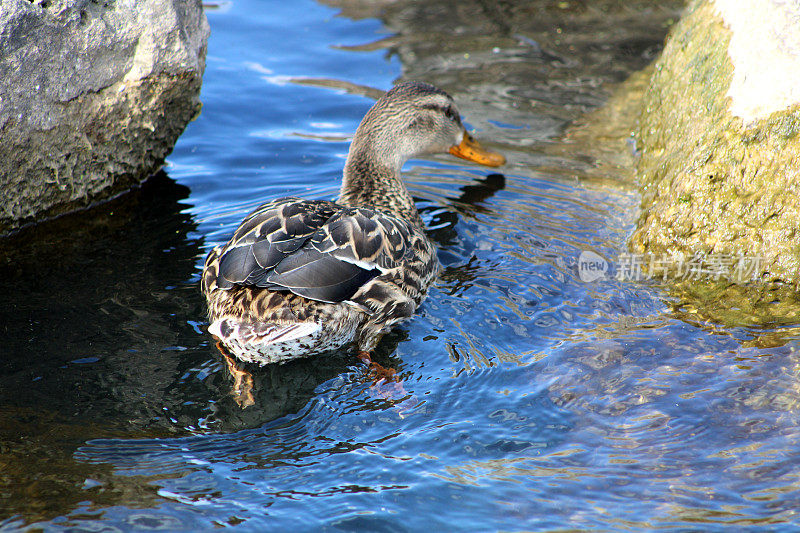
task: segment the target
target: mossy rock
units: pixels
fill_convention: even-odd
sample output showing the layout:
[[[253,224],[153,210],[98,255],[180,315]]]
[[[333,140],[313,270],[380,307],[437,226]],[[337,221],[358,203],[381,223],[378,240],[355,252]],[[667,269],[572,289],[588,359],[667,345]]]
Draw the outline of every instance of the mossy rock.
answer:
[[[632,252],[644,254],[690,256],[697,253],[724,254],[732,258],[757,255],[761,258],[761,282],[777,282],[796,287],[800,279],[800,132],[800,106],[796,105],[749,123],[730,113],[731,100],[728,95],[734,70],[728,51],[731,34],[710,1],[695,1],[688,7],[685,15],[673,29],[645,94],[637,138],[641,155],[637,170],[642,192],[642,211],[630,243]]]

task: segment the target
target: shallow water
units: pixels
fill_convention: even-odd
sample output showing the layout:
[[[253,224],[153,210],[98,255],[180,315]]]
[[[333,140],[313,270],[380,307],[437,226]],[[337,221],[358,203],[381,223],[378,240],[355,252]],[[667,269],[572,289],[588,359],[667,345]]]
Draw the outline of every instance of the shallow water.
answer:
[[[648,529],[797,528],[800,465],[793,455],[800,445],[798,335],[792,324],[771,328],[721,326],[686,311],[666,287],[650,281],[605,279],[583,282],[576,264],[587,249],[609,259],[619,256],[635,221],[638,197],[623,168],[605,166],[566,133],[575,120],[605,102],[612,86],[651,61],[678,7],[670,5],[561,2],[508,2],[492,8],[468,2],[390,3],[288,3],[235,0],[208,12],[212,30],[199,119],[186,128],[163,173],[132,194],[35,237],[42,246],[22,254],[0,279],[7,301],[0,311],[5,337],[0,375],[0,531],[32,525],[48,530],[107,531],[138,529],[205,530],[227,525],[246,530],[361,530],[372,531],[469,530]],[[452,93],[478,137],[510,158],[501,174],[442,156],[406,165],[407,180],[439,249],[444,270],[418,315],[383,339],[374,357],[401,375],[400,384],[373,384],[351,352],[253,370],[255,405],[242,409],[232,391],[232,381],[204,325],[205,311],[197,285],[203,258],[210,248],[226,240],[244,214],[260,202],[287,194],[334,198],[350,136],[372,101],[370,88],[386,89],[401,75],[433,82]]]

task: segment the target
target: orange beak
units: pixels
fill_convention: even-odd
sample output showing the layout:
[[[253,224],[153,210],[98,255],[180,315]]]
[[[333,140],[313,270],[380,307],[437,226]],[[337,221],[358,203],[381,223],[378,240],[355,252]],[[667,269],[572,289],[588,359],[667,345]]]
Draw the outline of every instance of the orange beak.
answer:
[[[497,167],[505,164],[506,158],[500,153],[489,151],[479,144],[472,136],[465,132],[462,141],[457,145],[450,147],[449,153],[455,156],[481,164],[492,167]]]

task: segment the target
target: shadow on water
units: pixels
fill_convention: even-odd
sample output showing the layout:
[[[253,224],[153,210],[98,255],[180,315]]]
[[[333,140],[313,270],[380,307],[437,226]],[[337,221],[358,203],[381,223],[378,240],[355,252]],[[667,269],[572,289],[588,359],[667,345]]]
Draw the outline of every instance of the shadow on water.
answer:
[[[0,485],[12,507],[0,507],[0,519],[20,513],[33,520],[56,515],[85,498],[87,488],[105,487],[96,502],[108,504],[136,493],[141,505],[151,505],[155,497],[148,475],[119,485],[107,465],[73,461],[72,453],[88,439],[167,437],[213,432],[234,432],[258,427],[280,417],[301,411],[322,384],[334,380],[365,380],[363,369],[351,353],[328,354],[324,357],[262,367],[252,366],[254,404],[243,410],[232,391],[232,380],[211,337],[205,333],[205,306],[197,285],[199,260],[205,253],[191,217],[185,213],[189,191],[162,172],[150,178],[138,189],[111,202],[23,232],[3,243],[0,290],[11,296],[0,310],[0,319],[6,338],[0,363],[0,448],[3,452]],[[454,205],[457,212],[481,209],[479,203],[504,185],[502,175],[494,175],[464,188]],[[402,362],[392,354],[407,335],[400,329],[384,337],[374,354],[375,360],[402,373]],[[441,222],[454,226],[457,215],[448,210]]]
[[[420,210],[427,223],[427,233],[440,246],[440,250],[446,250],[447,246],[454,241],[457,235],[456,226],[460,218],[471,217],[476,213],[486,213],[490,211],[483,203],[499,191],[505,188],[505,175],[494,173],[477,179],[471,184],[460,187],[458,197],[448,198],[448,204],[445,208],[427,207]]]
[[[80,501],[83,484],[90,475],[69,457],[88,436],[151,435],[173,434],[180,425],[169,419],[194,417],[183,395],[177,393],[182,375],[196,367],[208,366],[208,353],[199,343],[194,326],[182,317],[202,316],[201,300],[192,282],[200,241],[191,218],[183,212],[189,191],[160,172],[130,193],[95,208],[28,229],[1,243],[0,291],[7,296],[0,310],[0,322],[4,335],[0,365],[0,445],[3,464],[0,485],[7,496],[0,505],[0,517],[12,512],[60,514],[67,503]]]
[[[182,214],[189,191],[163,174],[157,174],[137,190],[89,212],[63,218],[16,236],[13,241],[2,243],[6,248],[0,281],[3,293],[13,295],[2,309],[0,319],[6,334],[0,378],[0,402],[8,407],[50,406],[64,422],[90,424],[98,422],[110,428],[147,430],[155,427],[168,428],[158,403],[169,398],[177,377],[201,360],[183,353],[198,343],[193,325],[177,317],[202,316],[201,300],[192,282],[200,243],[189,215]],[[171,407],[179,404],[176,396]]]

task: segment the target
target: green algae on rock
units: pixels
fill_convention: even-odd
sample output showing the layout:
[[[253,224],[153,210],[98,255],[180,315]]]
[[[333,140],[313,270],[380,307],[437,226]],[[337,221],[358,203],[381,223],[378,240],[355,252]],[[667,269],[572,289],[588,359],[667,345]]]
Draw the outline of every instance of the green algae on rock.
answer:
[[[724,254],[732,258],[759,255],[761,271],[758,279],[795,285],[800,281],[800,184],[800,103],[759,117],[745,119],[732,113],[729,92],[735,67],[729,55],[731,34],[713,1],[694,1],[674,29],[657,64],[644,100],[637,139],[641,154],[637,169],[642,191],[642,212],[631,240],[632,252],[686,258],[699,253]]]

